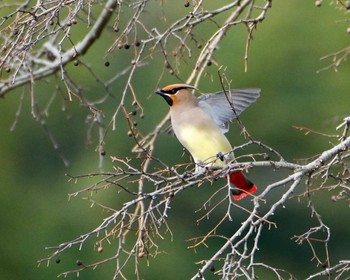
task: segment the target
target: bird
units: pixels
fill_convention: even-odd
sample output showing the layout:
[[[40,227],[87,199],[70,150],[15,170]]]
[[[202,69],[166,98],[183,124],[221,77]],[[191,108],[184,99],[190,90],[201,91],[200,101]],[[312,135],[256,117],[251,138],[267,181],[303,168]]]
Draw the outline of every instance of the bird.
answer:
[[[182,145],[190,154],[196,166],[195,172],[201,172],[206,167],[220,168],[226,166],[230,162],[234,161],[234,156],[230,142],[225,135],[229,130],[229,123],[240,115],[250,104],[254,103],[260,95],[260,89],[256,88],[234,89],[205,94],[197,97],[191,92],[197,89],[191,85],[183,84],[171,84],[155,91],[155,93],[163,97],[170,107],[170,115],[172,128],[176,137]],[[257,187],[240,170],[234,171],[227,175],[228,186],[230,187],[231,195],[234,200],[239,200],[256,191]]]

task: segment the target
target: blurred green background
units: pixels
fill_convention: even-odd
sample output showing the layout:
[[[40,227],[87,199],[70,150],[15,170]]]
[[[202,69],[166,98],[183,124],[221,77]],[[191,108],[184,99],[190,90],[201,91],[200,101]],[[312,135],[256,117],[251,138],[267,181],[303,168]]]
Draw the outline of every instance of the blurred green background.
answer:
[[[0,258],[0,279],[54,279],[61,272],[76,268],[75,259],[81,259],[87,262],[102,258],[93,248],[93,243],[89,241],[80,253],[75,247],[63,254],[60,264],[52,262],[49,267],[42,265],[38,268],[37,261],[47,255],[46,246],[53,246],[74,238],[96,227],[106,214],[97,207],[91,207],[86,194],[68,201],[67,194],[87,185],[92,181],[82,179],[76,184],[67,180],[66,173],[75,175],[98,171],[99,158],[95,148],[98,142],[98,132],[94,128],[92,143],[87,142],[88,125],[85,121],[90,112],[76,101],[66,103],[63,111],[61,95],[56,97],[46,124],[59,145],[59,149],[55,150],[44,128],[31,117],[30,96],[24,95],[23,105],[14,130],[9,131],[15,120],[23,89],[16,89],[0,100],[0,135],[0,171],[1,185],[0,192],[2,252]],[[321,8],[316,8],[313,1],[275,1],[264,22],[259,24],[250,47],[248,73],[244,72],[244,52],[246,31],[242,26],[229,30],[214,58],[219,64],[227,67],[225,74],[232,82],[233,87],[260,87],[262,91],[261,98],[242,115],[242,120],[254,138],[276,149],[288,160],[309,158],[332,146],[329,138],[311,134],[306,136],[292,126],[303,126],[325,133],[336,134],[335,128],[345,116],[349,115],[350,102],[349,63],[341,64],[337,71],[329,70],[315,73],[320,69],[330,64],[332,60],[320,61],[320,57],[349,45],[349,35],[346,31],[348,24],[336,22],[346,16],[325,0]],[[170,211],[169,225],[175,227],[173,243],[169,235],[165,235],[165,240],[159,240],[160,250],[166,252],[155,259],[141,259],[141,275],[146,279],[187,279],[197,271],[194,262],[210,256],[222,241],[212,240],[208,248],[202,247],[196,252],[187,249],[189,239],[206,233],[214,220],[221,217],[221,213],[214,214],[211,220],[206,221],[197,226],[195,222],[202,214],[194,212],[207,198],[203,190],[194,188],[175,200]],[[317,224],[310,216],[311,212],[304,201],[291,200],[275,217],[278,228],[264,232],[258,256],[265,260],[268,253],[269,265],[288,269],[301,279],[319,270],[311,260],[312,254],[307,245],[297,246],[291,238]],[[331,193],[320,193],[314,199],[317,208],[328,226],[332,228],[332,236],[329,248],[332,263],[349,257],[350,248],[347,238],[350,233],[348,205],[344,202],[334,203],[330,201]],[[155,59],[147,66],[139,70],[133,80],[135,92],[144,94],[140,98],[144,109],[145,119],[135,116],[141,132],[146,133],[168,112],[168,107],[161,98],[151,95],[158,83],[163,61]],[[102,36],[84,58],[104,81],[128,65],[133,57],[132,50],[119,50],[105,58],[105,51],[114,39],[109,36]],[[128,156],[134,143],[127,135],[126,121],[120,115],[116,131],[109,131],[106,140],[107,155],[104,161],[104,170],[111,171],[112,167],[109,156]],[[180,156],[182,149],[176,139],[164,134],[158,140],[155,155],[170,165],[188,160]],[[67,66],[76,80],[82,83],[85,93],[92,98],[98,98],[103,90],[83,67]],[[124,76],[112,86],[113,96],[102,107],[107,124],[119,102],[125,80]],[[39,106],[45,107],[58,80],[54,78],[36,84]],[[201,80],[199,87],[202,92],[213,92],[220,88],[216,65],[212,65],[208,70],[208,77]],[[282,176],[284,172],[274,172],[264,169],[253,169],[250,176],[261,187]],[[111,279],[114,272],[113,262],[91,271],[85,271],[80,275],[80,279]],[[172,20],[171,11],[186,13],[182,0],[165,4],[165,16]],[[233,231],[246,216],[237,210],[236,220],[224,226],[223,233]],[[228,137],[235,145],[244,141],[238,128],[235,124]],[[194,57],[181,65],[180,77],[185,81],[194,61]],[[111,190],[101,195],[101,199],[112,205],[119,197]],[[160,86],[180,81],[165,71],[160,81]],[[156,15],[161,13],[158,4],[152,4]],[[128,109],[132,111],[131,98],[125,102]],[[112,254],[114,248],[107,248],[103,254]],[[69,161],[69,166],[64,166],[61,155]],[[267,279],[273,279],[272,274],[262,274]],[[251,201],[243,201],[242,205],[249,207]],[[217,279],[214,275],[208,274],[206,279]],[[108,68],[104,64],[107,59],[111,63]],[[148,18],[156,22],[157,16]],[[132,278],[133,268],[128,276]]]

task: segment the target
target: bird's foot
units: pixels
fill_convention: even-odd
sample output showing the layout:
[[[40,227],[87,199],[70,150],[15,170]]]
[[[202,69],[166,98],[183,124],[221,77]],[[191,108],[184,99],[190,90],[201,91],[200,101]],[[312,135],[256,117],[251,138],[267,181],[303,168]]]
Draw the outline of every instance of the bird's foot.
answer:
[[[221,152],[220,152],[215,156],[218,158],[222,161],[224,161],[225,157],[223,153]]]

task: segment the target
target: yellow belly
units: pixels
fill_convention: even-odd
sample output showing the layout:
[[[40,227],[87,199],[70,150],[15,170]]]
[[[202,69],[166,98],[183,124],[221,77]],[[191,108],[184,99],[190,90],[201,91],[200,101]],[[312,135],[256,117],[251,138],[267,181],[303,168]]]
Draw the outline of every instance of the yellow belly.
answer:
[[[190,126],[186,126],[181,128],[181,133],[176,133],[179,140],[182,144],[191,154],[193,158],[197,162],[201,162],[207,164],[217,166],[225,163],[216,157],[220,153],[225,154],[229,153],[232,149],[231,145],[225,136],[221,132],[219,129],[207,129]]]

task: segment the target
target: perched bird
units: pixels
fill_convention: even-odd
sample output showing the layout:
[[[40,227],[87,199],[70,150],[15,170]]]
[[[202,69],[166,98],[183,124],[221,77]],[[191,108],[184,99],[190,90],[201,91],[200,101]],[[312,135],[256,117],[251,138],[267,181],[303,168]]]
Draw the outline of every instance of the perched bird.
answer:
[[[234,119],[252,103],[256,101],[260,94],[260,89],[254,88],[229,90],[225,92],[223,91],[202,95],[197,98],[191,93],[195,88],[186,84],[171,84],[155,92],[156,94],[161,95],[170,106],[171,122],[173,130],[177,138],[180,142],[190,153],[196,165],[196,171],[200,171],[205,166],[222,167],[235,158],[232,152],[232,146],[224,134],[229,131],[229,122]],[[228,184],[231,190],[232,197],[237,201],[256,191],[257,187],[243,175],[242,171],[235,171],[228,175]]]

